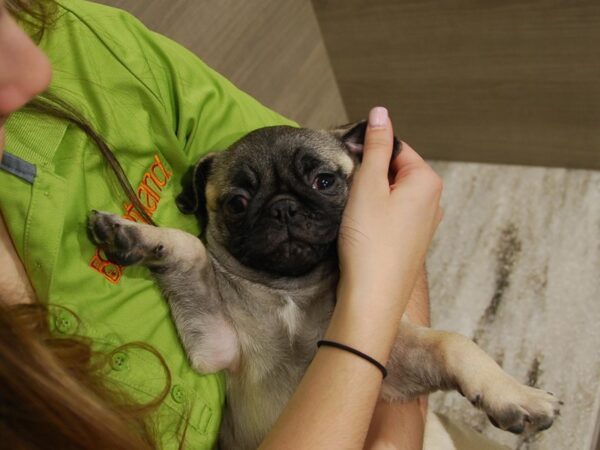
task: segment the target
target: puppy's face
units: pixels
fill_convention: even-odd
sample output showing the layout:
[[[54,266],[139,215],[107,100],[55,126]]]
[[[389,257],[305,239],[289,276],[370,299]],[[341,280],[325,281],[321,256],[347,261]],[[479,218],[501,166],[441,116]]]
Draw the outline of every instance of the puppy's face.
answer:
[[[365,122],[328,132],[282,126],[259,129],[245,136],[224,152],[211,154],[201,160],[194,170],[188,188],[176,199],[182,212],[196,213],[207,233],[245,266],[279,276],[298,276],[306,273],[328,258],[334,257],[337,235],[353,172],[360,159],[365,129]]]

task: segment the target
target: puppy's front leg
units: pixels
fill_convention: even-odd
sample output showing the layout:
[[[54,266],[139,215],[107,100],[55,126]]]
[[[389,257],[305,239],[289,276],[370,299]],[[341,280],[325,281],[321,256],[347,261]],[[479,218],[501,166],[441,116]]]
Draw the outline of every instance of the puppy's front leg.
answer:
[[[502,370],[498,364],[473,342],[462,335],[419,327],[403,321],[388,366],[389,376],[382,390],[383,397],[390,399],[406,399],[437,390],[457,389],[475,406],[485,411],[493,424],[502,429],[515,433],[521,433],[525,431],[541,431],[551,426],[559,410],[559,400],[549,393],[522,384]]]
[[[108,259],[116,264],[125,265],[139,264],[148,267],[152,272],[169,303],[180,336],[193,367],[200,372],[209,373],[225,369],[235,370],[238,364],[239,352],[237,334],[223,312],[221,299],[215,284],[214,274],[204,246],[197,237],[177,229],[163,228],[132,222],[115,215],[101,212],[94,212],[90,215],[89,226],[93,239],[104,251]]]

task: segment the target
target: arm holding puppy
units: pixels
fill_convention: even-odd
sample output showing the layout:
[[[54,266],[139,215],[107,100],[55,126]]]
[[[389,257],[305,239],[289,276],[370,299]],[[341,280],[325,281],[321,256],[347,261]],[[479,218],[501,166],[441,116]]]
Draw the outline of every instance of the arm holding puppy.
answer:
[[[337,304],[325,338],[354,348],[385,364],[395,339],[399,321],[405,311],[432,237],[441,217],[439,205],[441,181],[429,166],[407,144],[390,166],[393,136],[392,126],[385,109],[376,108],[370,113],[362,165],[356,174],[340,230],[339,247],[341,277],[338,287]],[[260,448],[280,448],[283,442],[289,448],[324,448],[362,448],[379,396],[382,378],[380,370],[361,358],[335,348],[321,347],[284,412]]]
[[[364,448],[372,450],[399,450],[422,449],[425,429],[425,422],[428,406],[428,396],[423,396],[405,403],[399,402],[391,402],[381,399],[377,403],[369,429]],[[428,283],[425,265],[420,272],[405,312],[412,323],[422,326],[430,327],[430,317]]]

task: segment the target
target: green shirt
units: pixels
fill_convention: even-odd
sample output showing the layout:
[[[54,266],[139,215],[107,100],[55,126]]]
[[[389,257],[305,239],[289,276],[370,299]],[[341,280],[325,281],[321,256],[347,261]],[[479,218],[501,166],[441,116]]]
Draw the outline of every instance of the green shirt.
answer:
[[[212,448],[217,436],[224,399],[224,381],[221,375],[200,375],[191,369],[181,346],[168,309],[147,269],[139,267],[122,268],[109,263],[90,241],[87,232],[87,215],[91,209],[115,212],[136,220],[137,216],[95,145],[77,127],[50,117],[17,112],[7,122],[5,170],[0,170],[0,206],[15,245],[41,301],[69,308],[53,308],[52,322],[57,333],[87,335],[108,350],[138,340],[149,344],[164,356],[173,378],[169,394],[156,415],[159,442],[163,448],[177,448],[179,441],[175,434],[183,416],[191,418],[186,436],[187,448]],[[193,217],[180,215],[174,203],[183,173],[206,152],[222,149],[251,130],[268,125],[290,123],[244,94],[179,45],[146,29],[137,19],[119,10],[78,0],[59,0],[58,19],[38,44],[50,57],[54,70],[51,92],[74,105],[86,117],[114,151],[142,203],[159,226],[177,227],[198,235],[198,225]],[[133,397],[143,401],[155,398],[164,387],[166,378],[162,366],[150,352],[137,348],[126,348],[113,356],[110,377],[125,386]]]

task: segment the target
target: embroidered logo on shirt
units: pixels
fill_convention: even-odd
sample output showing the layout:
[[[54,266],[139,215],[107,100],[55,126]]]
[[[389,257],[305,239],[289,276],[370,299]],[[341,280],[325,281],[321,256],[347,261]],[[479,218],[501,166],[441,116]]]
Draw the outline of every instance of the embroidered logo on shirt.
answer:
[[[136,191],[137,196],[150,218],[156,210],[160,201],[162,192],[173,173],[167,170],[160,159],[159,155],[155,155],[153,163],[148,170],[143,176],[139,186]],[[96,249],[96,253],[90,262],[90,267],[102,274],[107,280],[115,284],[119,282],[125,267],[109,262],[100,249]],[[125,203],[124,208],[125,214],[122,216],[126,219],[136,222],[147,223],[131,203]]]

